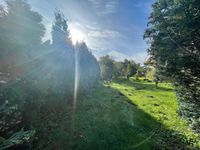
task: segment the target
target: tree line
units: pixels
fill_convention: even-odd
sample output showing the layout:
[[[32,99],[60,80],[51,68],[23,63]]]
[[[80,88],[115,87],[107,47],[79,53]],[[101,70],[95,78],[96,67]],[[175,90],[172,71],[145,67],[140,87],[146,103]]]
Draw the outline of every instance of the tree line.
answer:
[[[105,56],[100,57],[99,62],[101,73],[101,79],[107,81],[111,81],[115,79],[124,77],[128,79],[129,81],[129,78],[135,76],[137,80],[140,77],[145,77],[146,79],[146,75],[148,70],[146,65],[142,66],[138,63],[137,63],[133,60],[129,60],[125,59],[124,61],[115,61],[115,60],[110,57],[112,56],[107,55]]]

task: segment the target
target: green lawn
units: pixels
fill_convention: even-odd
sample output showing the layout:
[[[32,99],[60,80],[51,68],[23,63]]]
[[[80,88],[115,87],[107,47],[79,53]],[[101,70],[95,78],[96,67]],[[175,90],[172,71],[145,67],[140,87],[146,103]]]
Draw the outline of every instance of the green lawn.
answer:
[[[152,83],[141,81],[135,81],[133,80],[128,82],[124,80],[124,81],[116,83],[112,83],[111,86],[115,89],[119,90],[121,92],[129,99],[141,109],[145,112],[147,113],[159,122],[169,129],[177,131],[182,133],[189,134],[191,133],[187,127],[185,126],[185,122],[181,119],[177,112],[178,108],[178,103],[176,99],[175,93],[172,86],[170,84],[166,83],[160,83],[158,88],[156,90],[154,83]]]
[[[155,83],[142,81],[138,81],[131,79],[131,81],[123,80],[113,83],[110,86],[115,89],[119,90],[122,93],[130,100],[140,109],[148,114],[158,122],[162,124],[163,127],[174,132],[173,134],[181,135],[183,141],[186,141],[186,143],[192,143],[198,147],[200,146],[200,142],[192,142],[193,140],[198,141],[199,141],[199,138],[197,134],[195,135],[187,126],[185,121],[181,118],[180,117],[177,112],[178,110],[178,102],[177,102],[175,93],[173,87],[168,83],[160,83],[158,88],[156,90],[155,85]]]
[[[121,81],[109,84],[101,85],[93,89],[86,95],[80,96],[77,102],[76,111],[74,115],[69,107],[67,113],[61,114],[60,119],[56,118],[51,124],[53,124],[48,137],[41,144],[43,146],[48,142],[47,146],[42,149],[60,149],[93,150],[137,150],[160,149],[193,149],[198,144],[197,139],[198,141],[197,135],[193,134],[186,126],[185,122],[177,115],[177,101],[172,87],[167,84],[160,84],[158,89],[154,89],[154,84],[142,81],[138,81],[130,80],[132,81],[121,80]]]

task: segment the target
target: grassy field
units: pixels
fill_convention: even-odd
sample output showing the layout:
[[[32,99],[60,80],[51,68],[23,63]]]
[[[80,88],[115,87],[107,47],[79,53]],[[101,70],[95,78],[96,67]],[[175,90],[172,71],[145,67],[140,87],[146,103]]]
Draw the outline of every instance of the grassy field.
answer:
[[[198,137],[189,130],[183,120],[177,115],[177,101],[172,87],[168,84],[163,83],[159,84],[159,88],[155,89],[154,84],[149,82],[132,80],[130,81],[122,80],[108,84],[100,85],[85,95],[80,96],[77,102],[75,115],[72,110],[65,111],[69,113],[61,114],[60,118],[51,116],[51,117],[56,119],[50,123],[52,127],[51,131],[44,141],[41,145],[42,149],[56,149],[97,150],[139,150],[162,149],[172,149],[174,150],[179,149],[183,150],[194,149],[198,144]]]
[[[110,85],[112,88],[116,89],[125,95],[132,102],[140,109],[146,113],[162,125],[161,129],[164,128],[171,131],[173,136],[174,134],[177,138],[177,134],[185,143],[190,143],[196,145],[198,148],[200,145],[199,138],[197,134],[195,135],[187,126],[185,121],[181,118],[180,117],[177,112],[178,110],[178,102],[177,102],[175,93],[173,87],[168,83],[160,83],[158,88],[155,88],[155,83],[142,81],[137,81],[132,79],[131,81],[122,80],[117,82]],[[176,143],[176,138],[175,137],[175,141],[170,141],[164,144],[171,146],[170,142],[175,143]],[[160,129],[161,134],[165,134],[166,133],[161,130]],[[193,148],[187,147],[188,149],[192,149]],[[157,140],[160,141],[159,137]],[[196,141],[198,142],[193,142]]]

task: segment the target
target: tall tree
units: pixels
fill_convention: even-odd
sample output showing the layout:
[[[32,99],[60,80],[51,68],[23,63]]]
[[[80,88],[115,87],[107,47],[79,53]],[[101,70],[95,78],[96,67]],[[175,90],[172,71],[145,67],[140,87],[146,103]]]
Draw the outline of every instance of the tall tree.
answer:
[[[178,97],[181,103],[180,107],[181,107],[180,111],[183,116],[187,118],[194,128],[196,128],[198,132],[200,132],[199,128],[196,127],[199,126],[198,117],[200,114],[199,110],[200,106],[200,66],[200,49],[199,45],[200,41],[200,10],[200,0],[157,0],[153,5],[153,11],[149,18],[149,26],[144,34],[144,38],[148,40],[151,44],[151,48],[149,49],[149,53],[151,57],[155,62],[156,70],[159,74],[174,78]],[[194,119],[190,119],[192,116]]]
[[[101,71],[101,78],[104,80],[111,81],[113,77],[113,74],[115,70],[114,60],[109,57],[111,56],[107,55],[102,57],[101,57],[99,62]]]
[[[64,17],[64,16],[60,11],[56,11],[54,15],[55,16],[55,20],[53,25],[52,28],[52,36],[53,44],[55,44],[64,45],[62,44],[67,42],[66,41],[70,42],[69,39],[69,33],[67,21]]]
[[[49,72],[50,72],[48,77],[52,82],[51,88],[55,91],[67,94],[68,95],[72,95],[74,88],[74,74],[75,70],[74,63],[74,47],[70,39],[69,38],[69,31],[67,21],[64,17],[64,16],[61,12],[57,11],[54,16],[55,16],[55,19],[52,28],[52,43],[50,56],[48,60],[47,61],[47,65],[49,67]],[[48,65],[48,64],[52,64],[50,65]]]
[[[80,92],[83,91],[90,89],[92,86],[96,85],[97,81],[99,80],[99,76],[100,72],[99,65],[95,57],[92,55],[87,46],[86,43],[82,42],[81,43],[77,43],[75,47],[75,51],[77,51],[77,58],[75,58],[78,62],[78,73],[77,71],[79,78],[79,90]]]
[[[1,13],[0,20],[1,18],[0,31],[1,32],[0,39],[0,48],[1,52],[0,56],[3,63],[1,64],[5,64],[6,68],[4,66],[4,71],[8,71],[12,74],[16,74],[14,72],[18,70],[20,70],[20,68],[15,68],[20,64],[24,63],[28,61],[33,58],[36,54],[39,46],[41,43],[41,38],[43,37],[45,29],[43,24],[42,23],[42,19],[41,15],[36,12],[32,10],[29,4],[27,4],[25,0],[8,0],[6,1],[7,7],[6,12],[1,9]]]
[[[125,75],[128,80],[131,76],[132,76],[136,74],[138,69],[138,65],[132,60],[132,61],[125,60],[125,62],[124,62],[127,66],[126,65],[126,70]]]

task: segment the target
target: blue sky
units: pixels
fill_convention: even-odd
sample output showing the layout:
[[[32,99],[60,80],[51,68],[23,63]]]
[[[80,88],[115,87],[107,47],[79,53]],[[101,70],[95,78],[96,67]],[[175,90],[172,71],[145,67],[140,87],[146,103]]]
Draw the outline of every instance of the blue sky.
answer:
[[[103,55],[110,54],[113,58],[117,60],[121,60],[125,58],[132,59],[138,62],[143,62],[147,56],[146,50],[148,46],[145,42],[142,37],[148,21],[148,17],[151,11],[151,6],[154,0],[28,0],[34,10],[37,10],[44,18],[44,23],[46,27],[47,31],[44,39],[48,39],[51,38],[50,34],[55,10],[57,9],[61,11],[65,16],[68,20],[69,25],[69,29],[75,34],[76,38],[79,36],[86,42],[88,46],[91,50],[94,55],[98,57]],[[4,0],[0,0],[1,3]]]

